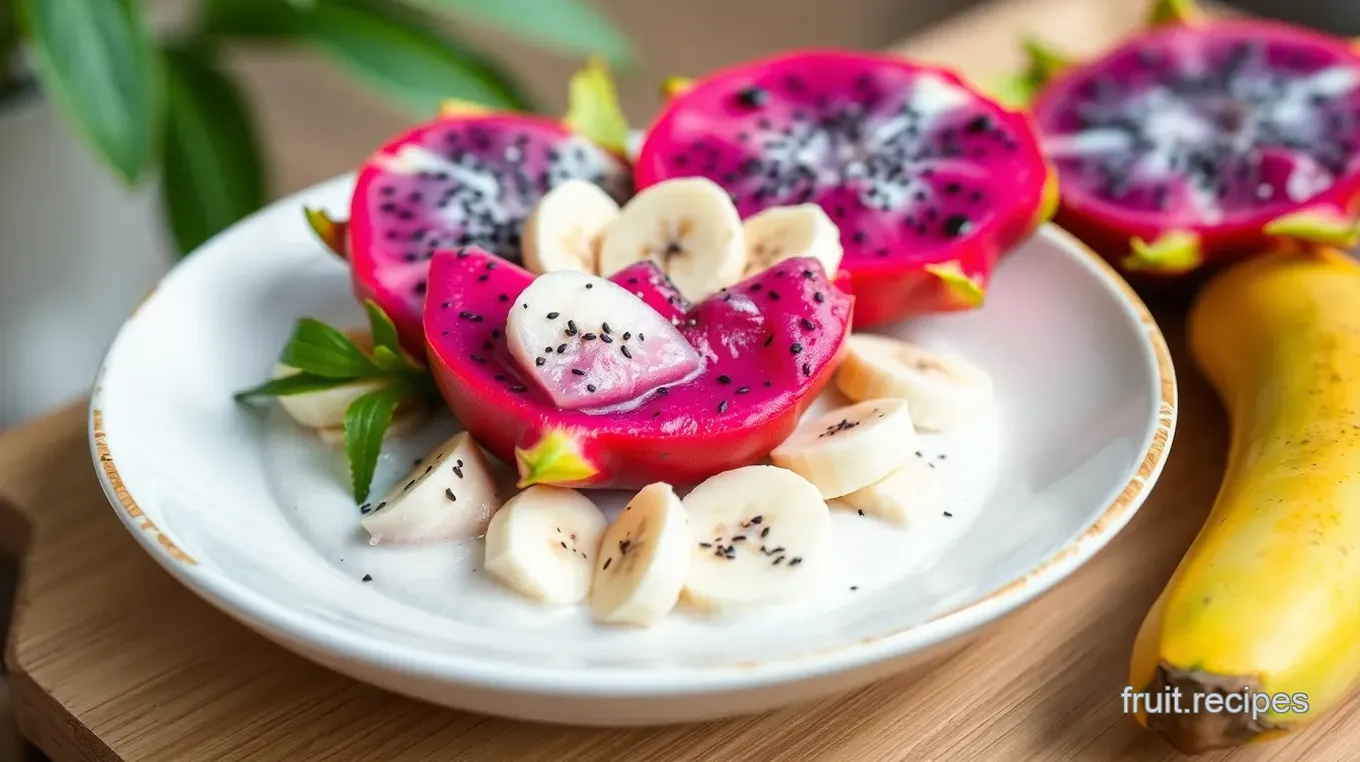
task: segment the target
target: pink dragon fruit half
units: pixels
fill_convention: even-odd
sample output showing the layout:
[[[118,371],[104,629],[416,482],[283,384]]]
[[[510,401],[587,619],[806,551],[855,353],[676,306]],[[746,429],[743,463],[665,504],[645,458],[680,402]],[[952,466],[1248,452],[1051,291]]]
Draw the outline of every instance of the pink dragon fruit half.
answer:
[[[424,350],[421,320],[430,259],[437,249],[477,245],[511,262],[519,259],[522,227],[534,205],[549,189],[568,179],[579,178],[595,183],[621,203],[632,194],[631,170],[623,156],[626,127],[618,110],[611,79],[601,63],[593,61],[572,79],[572,106],[565,118],[556,119],[525,114],[492,112],[475,105],[452,101],[438,118],[416,126],[380,148],[359,168],[348,222],[331,220],[318,210],[307,210],[308,221],[327,246],[349,261],[356,296],[374,301],[393,319],[403,343],[411,352]]]
[[[1149,27],[1094,60],[1079,63],[1031,42],[1031,76],[1038,91],[1031,106],[1046,149],[1060,173],[1062,194],[1057,221],[1124,270],[1147,281],[1168,279],[1285,244],[1310,243],[1349,247],[1360,244],[1360,56],[1352,42],[1275,22],[1209,18],[1187,0],[1160,0],[1152,5]]]
[[[950,72],[891,56],[814,49],[736,65],[692,82],[671,82],[671,99],[647,133],[634,169],[638,189],[675,177],[704,176],[728,189],[743,219],[771,206],[816,202],[840,228],[844,256],[841,267],[851,275],[856,301],[855,326],[871,326],[913,314],[973,308],[981,305],[992,268],[999,258],[1052,214],[1057,190],[1028,119],[989,100]]]

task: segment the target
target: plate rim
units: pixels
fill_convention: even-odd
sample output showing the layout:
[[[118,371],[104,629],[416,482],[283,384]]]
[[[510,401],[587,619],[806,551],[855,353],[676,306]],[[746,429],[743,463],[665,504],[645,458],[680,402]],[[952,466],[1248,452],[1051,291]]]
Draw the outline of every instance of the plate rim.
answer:
[[[203,256],[186,256],[163,277],[125,319],[101,362],[88,406],[87,427],[91,456],[100,485],[123,525],[155,560],[179,582],[215,608],[297,652],[301,648],[316,649],[343,660],[386,671],[398,671],[437,682],[548,695],[605,698],[659,697],[776,687],[839,674],[898,659],[942,643],[1000,619],[1047,591],[1091,558],[1121,531],[1145,500],[1160,474],[1170,451],[1178,416],[1178,387],[1169,348],[1159,326],[1140,297],[1112,266],[1069,232],[1046,222],[1033,235],[1046,237],[1109,289],[1127,318],[1143,328],[1144,369],[1155,374],[1159,408],[1133,472],[1120,493],[1076,535],[1027,571],[979,598],[926,620],[881,634],[809,652],[751,662],[699,666],[563,667],[494,664],[453,653],[391,644],[297,612],[260,595],[226,575],[208,573],[145,514],[121,478],[103,426],[103,377],[128,334],[128,325],[169,283],[210,259]],[[352,183],[355,173],[349,171],[280,198],[213,237],[201,249],[280,206],[297,205],[340,184]]]

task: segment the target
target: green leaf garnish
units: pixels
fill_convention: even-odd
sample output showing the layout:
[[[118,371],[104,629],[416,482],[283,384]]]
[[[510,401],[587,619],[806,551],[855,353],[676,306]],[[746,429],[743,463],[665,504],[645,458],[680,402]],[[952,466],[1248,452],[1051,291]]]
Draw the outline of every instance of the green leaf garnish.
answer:
[[[371,485],[385,432],[390,425],[396,408],[402,397],[402,390],[396,386],[390,386],[366,394],[355,400],[347,410],[344,425],[345,444],[350,467],[353,494],[356,504],[365,501],[370,493]]]
[[[308,373],[298,373],[269,381],[255,387],[235,393],[234,398],[238,400],[244,400],[257,397],[277,397],[301,394],[329,389],[348,381],[337,381],[336,379]]]
[[[375,349],[375,361],[377,349],[383,348],[400,357],[401,351],[397,332],[394,323],[372,299],[366,299],[364,305],[366,310]]]
[[[348,380],[381,376],[381,369],[346,336],[340,331],[312,318],[303,318],[298,321],[292,335],[278,359],[283,364],[314,375]]]
[[[360,381],[379,382],[383,387],[357,398],[346,411],[344,433],[355,503],[363,502],[368,496],[384,436],[392,421],[395,410],[402,400],[435,395],[438,391],[427,368],[408,359],[402,352],[394,323],[376,303],[366,299],[365,306],[374,343],[373,356],[367,355],[342,332],[312,318],[300,318],[281,354],[279,362],[296,369],[298,373],[272,380],[233,395],[239,402],[261,397],[279,397],[321,391]]]
[[[405,362],[400,355],[384,346],[379,346],[375,348],[373,358],[376,365],[383,370],[388,371],[399,369],[404,366]]]

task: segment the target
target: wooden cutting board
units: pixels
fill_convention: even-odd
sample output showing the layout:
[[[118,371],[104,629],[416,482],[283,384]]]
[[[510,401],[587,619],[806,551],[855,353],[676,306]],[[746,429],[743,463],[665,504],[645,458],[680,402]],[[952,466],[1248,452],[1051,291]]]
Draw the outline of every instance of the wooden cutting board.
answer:
[[[106,503],[91,469],[83,405],[31,422],[0,437],[0,493],[22,508],[0,508],[0,553],[18,554],[27,542],[23,587],[6,657],[19,729],[31,742],[56,760],[146,760],[155,762],[349,760],[724,760],[1170,760],[1179,756],[1121,712],[1120,693],[1135,629],[1204,519],[1221,473],[1226,431],[1217,402],[1193,371],[1183,352],[1180,305],[1153,305],[1172,346],[1181,386],[1180,426],[1166,470],[1143,510],[1114,542],[1073,577],[926,674],[892,678],[848,696],[757,717],[661,729],[597,730],[527,724],[454,712],[405,699],[330,673],[256,636],[180,587],[135,545]],[[1077,52],[1093,52],[1137,23],[1143,3],[1130,0],[1015,0],[983,6],[900,47],[912,55],[953,65],[977,78],[1016,64],[1015,36],[1036,29]],[[1295,737],[1208,759],[1341,761],[1360,759],[1360,700],[1355,700]]]

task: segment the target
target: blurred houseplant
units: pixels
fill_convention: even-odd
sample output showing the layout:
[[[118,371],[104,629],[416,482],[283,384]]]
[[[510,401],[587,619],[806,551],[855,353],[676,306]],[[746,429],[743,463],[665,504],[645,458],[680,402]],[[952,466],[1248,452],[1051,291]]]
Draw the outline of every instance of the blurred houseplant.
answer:
[[[430,114],[438,99],[452,97],[511,107],[525,105],[520,89],[480,52],[442,30],[476,28],[505,31],[529,43],[578,57],[596,52],[621,65],[630,53],[622,35],[581,0],[11,0],[0,0],[0,429],[85,393],[118,326],[173,260],[266,202],[269,183],[250,108],[225,64],[228,51],[248,45],[308,50],[410,109],[411,119]],[[307,127],[318,134],[337,127],[323,121]]]
[[[574,54],[599,53],[615,64],[626,63],[629,53],[626,40],[607,19],[577,0],[203,0],[187,32],[155,40],[144,17],[145,0],[0,0],[0,95],[21,83],[24,59],[30,62],[42,89],[73,128],[122,182],[136,186],[158,171],[165,215],[180,252],[185,254],[217,232],[265,204],[267,177],[248,104],[222,62],[224,48],[237,41],[306,46],[358,75],[364,81],[409,107],[414,116],[429,116],[441,98],[457,98],[510,109],[533,110],[512,78],[478,51],[441,31],[441,15],[497,28],[544,47]]]

